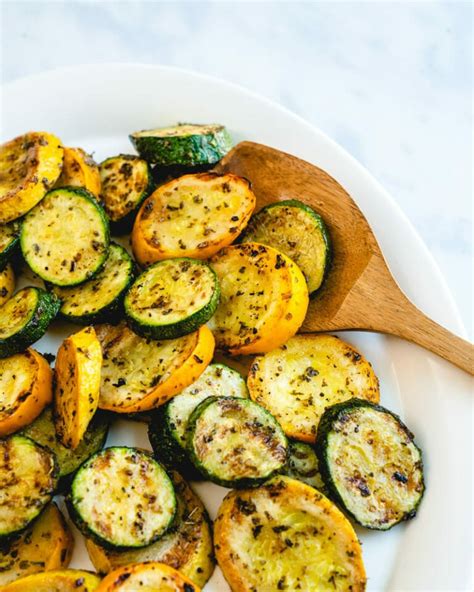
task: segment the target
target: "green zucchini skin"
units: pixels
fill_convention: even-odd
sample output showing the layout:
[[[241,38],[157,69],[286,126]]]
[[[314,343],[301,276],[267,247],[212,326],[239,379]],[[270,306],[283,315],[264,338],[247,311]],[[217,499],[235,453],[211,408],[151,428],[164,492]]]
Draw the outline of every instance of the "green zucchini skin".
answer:
[[[19,250],[19,228],[18,223],[15,221],[4,225],[0,225],[0,272],[12,261]]]
[[[174,339],[186,335],[195,331],[212,317],[218,305],[220,296],[220,289],[217,276],[212,268],[204,261],[187,258],[177,258],[159,261],[146,269],[135,281],[129,289],[124,300],[125,315],[130,328],[139,335],[158,340]],[[180,318],[170,322],[162,312],[163,321],[153,321],[147,313],[140,314],[138,310],[143,307],[141,303],[143,298],[149,299],[150,303],[149,309],[161,310],[169,307],[167,313],[172,312],[178,298],[185,299],[179,304],[183,307],[193,307],[196,293],[204,289],[198,284],[203,275],[211,288],[206,301],[196,310],[192,310],[188,315],[180,314]],[[187,282],[186,288],[181,290],[174,282],[181,281]],[[154,283],[150,290],[146,285],[147,281]],[[159,291],[154,282],[162,282]]]
[[[105,548],[112,550],[138,549],[148,546],[164,535],[173,524],[176,513],[176,497],[173,484],[163,467],[158,463],[148,451],[124,446],[116,446],[103,449],[96,453],[83,463],[74,476],[66,502],[70,516],[77,528],[86,536]],[[85,495],[93,496],[95,491],[99,486],[95,476],[103,475],[117,459],[119,464],[110,473],[108,483],[123,484],[120,488],[121,500],[117,499],[118,495],[117,487],[104,502],[107,506],[100,510],[100,522],[110,522],[126,531],[129,541],[125,543],[115,538],[107,538],[96,530],[92,524],[95,516],[88,517],[83,515],[85,510],[80,508]],[[163,517],[163,522],[153,535],[145,539],[138,534],[127,532],[128,526],[121,522],[120,516],[126,516],[129,522],[131,513],[134,517],[134,527],[138,520],[141,524],[135,528],[141,532],[148,526],[151,516]],[[159,488],[158,483],[152,488],[144,486],[143,480],[151,476],[152,469],[161,481]],[[159,512],[156,508],[152,514],[146,504],[154,503],[160,492],[163,498]],[[133,468],[136,462],[139,469],[141,482],[133,483]],[[95,515],[100,500],[89,500]],[[126,505],[135,503],[135,507],[130,507],[130,513]],[[120,462],[123,456],[126,460],[121,467]],[[151,496],[155,497],[155,501],[150,501]],[[138,495],[143,503],[138,502]],[[93,463],[99,463],[96,468]],[[165,501],[169,507],[164,507]],[[84,487],[82,481],[86,482]]]
[[[51,500],[56,489],[58,476],[58,466],[56,458],[52,451],[21,434],[15,434],[6,438],[0,439],[0,480],[3,489],[2,506],[14,505],[20,512],[31,510],[22,518],[18,517],[17,523],[10,522],[6,530],[0,528],[0,544],[8,543],[22,533],[40,514],[44,508]],[[30,475],[19,475],[12,479],[13,467],[9,464],[13,460],[12,456],[22,450],[21,460],[27,455],[29,464],[34,453],[43,456],[44,460],[35,467],[38,477],[32,482],[26,482],[25,478],[31,479]],[[40,479],[44,479],[45,461],[49,463],[49,474],[45,483],[41,483]],[[23,484],[27,490],[16,492],[14,488],[21,488]],[[2,508],[0,508],[0,523],[2,523]]]
[[[122,246],[112,242],[109,247],[109,254],[102,269],[91,279],[77,286],[63,288],[50,285],[50,289],[61,301],[61,307],[58,315],[65,320],[80,325],[87,325],[99,323],[115,322],[123,316],[123,300],[136,275],[136,265],[126,250]],[[124,274],[121,284],[116,286],[115,290],[101,306],[97,307],[97,296],[102,291],[109,291],[115,276],[121,272]],[[70,303],[76,301],[83,301],[83,307],[79,304],[72,314]]]
[[[299,200],[291,199],[269,204],[252,216],[247,227],[241,237],[239,237],[239,242],[258,242],[275,248],[291,258],[301,269],[306,278],[310,297],[314,298],[322,287],[332,262],[332,247],[328,228],[321,216],[310,207]],[[300,238],[304,233],[306,241],[310,235],[318,236],[319,249],[312,247],[310,257],[304,258],[301,248]],[[302,220],[294,219],[295,234],[289,235],[292,222],[291,218],[296,216],[303,216]],[[289,224],[290,228],[285,230],[285,224]],[[297,240],[291,241],[289,236]],[[306,228],[302,226],[303,221]]]
[[[110,419],[108,413],[97,411],[87,429],[79,446],[74,451],[63,446],[56,436],[52,407],[47,407],[34,422],[25,428],[21,433],[39,444],[48,448],[55,454],[58,465],[58,482],[57,491],[64,492],[69,488],[73,476],[82,463],[104,447],[108,434]]]
[[[35,299],[34,306],[28,307],[24,316],[24,321],[17,331],[9,335],[0,338],[0,358],[6,358],[22,351],[40,339],[46,332],[50,324],[58,314],[60,306],[60,300],[53,294],[51,294],[40,288],[36,287],[25,287],[17,292],[0,310],[0,319],[2,311],[6,317],[13,317],[18,310],[14,307],[21,307],[21,302],[31,294],[35,294]]]
[[[95,276],[102,268],[108,256],[110,233],[108,219],[105,212],[92,193],[85,189],[77,187],[62,187],[48,192],[41,202],[26,215],[22,223],[20,233],[20,246],[24,259],[32,271],[40,277],[46,283],[62,287],[79,285]],[[94,216],[95,229],[93,233],[94,238],[88,244],[88,248],[95,253],[93,263],[86,267],[78,277],[73,277],[74,270],[73,261],[84,261],[83,252],[77,251],[73,257],[73,252],[63,253],[65,266],[60,270],[54,268],[53,261],[47,265],[41,265],[37,257],[40,249],[47,250],[46,258],[57,257],[59,253],[53,237],[47,244],[38,245],[37,241],[42,242],[35,234],[33,228],[36,222],[46,216],[42,213],[48,203],[49,207],[48,215],[54,217],[54,210],[61,207],[60,201],[62,197],[71,201],[70,210],[79,210],[79,205],[82,200],[84,206],[89,207]],[[74,239],[74,229],[71,229],[71,249],[77,245]],[[85,224],[88,230],[92,228],[88,220],[84,219],[80,221]],[[55,227],[60,227],[63,221]]]
[[[224,487],[239,489],[256,487],[284,468],[287,462],[288,448],[288,441],[280,426],[273,416],[265,409],[249,399],[233,397],[209,397],[198,405],[191,415],[188,428],[187,445],[191,460],[196,468],[204,477],[213,482]],[[261,451],[265,448],[268,453],[269,468],[263,468],[261,462],[258,467],[254,465],[254,475],[245,474],[246,467],[243,474],[238,474],[245,464],[241,457],[242,452],[248,447],[252,437],[261,447]],[[227,430],[224,423],[225,413],[239,413],[246,417],[236,417],[236,425],[222,434],[224,438],[216,450],[216,455],[221,467],[211,467],[212,458],[209,451],[199,451],[199,446],[202,442],[209,443],[215,442],[220,428]],[[207,435],[202,436],[200,423],[205,420],[209,410],[217,407],[222,416],[213,423]],[[230,440],[236,433],[239,438],[238,445],[232,449],[232,454],[225,458],[225,445],[231,445]],[[228,461],[234,464],[226,469],[223,465]]]
[[[383,407],[365,400],[354,398],[327,408],[323,415],[319,424],[315,447],[319,462],[319,468],[330,497],[355,521],[368,529],[379,530],[388,530],[397,524],[415,517],[418,508],[422,500],[425,488],[423,472],[422,451],[415,443],[413,435],[406,425],[402,422],[398,415]],[[416,475],[415,500],[408,509],[400,510],[397,518],[377,520],[375,516],[369,520],[361,515],[364,508],[360,512],[354,507],[357,500],[370,498],[372,505],[376,503],[375,491],[369,489],[367,475],[357,472],[353,479],[349,477],[348,482],[353,485],[352,490],[357,489],[357,499],[353,495],[349,503],[341,483],[340,486],[332,468],[342,462],[334,463],[331,458],[331,438],[341,433],[348,443],[352,437],[350,421],[351,416],[359,410],[383,414],[389,422],[394,422],[399,429],[401,436],[407,441],[401,445],[412,448],[416,460],[410,468],[411,474],[407,476],[396,471],[390,478],[401,487],[410,481],[412,475]],[[384,443],[384,449],[388,447],[389,440],[385,434],[376,433],[372,428],[371,433],[371,442],[366,442],[372,447],[372,441],[377,441],[377,435]],[[384,459],[389,467],[398,461],[401,465],[401,459],[395,458]],[[369,476],[375,475],[384,470],[384,465],[380,467],[376,466]],[[359,423],[362,429],[368,425],[368,419]],[[386,493],[382,492],[385,504],[390,501]],[[344,487],[351,496],[348,484],[344,483]],[[385,482],[388,475],[384,474],[383,478]],[[359,428],[352,430],[358,434]]]
[[[102,184],[101,197],[105,211],[109,219],[111,233],[119,236],[130,232],[137,213],[142,203],[152,192],[155,186],[152,169],[146,161],[135,155],[121,154],[104,160],[99,166]],[[114,203],[114,199],[123,201],[121,203]]]
[[[166,467],[177,470],[191,480],[201,480],[202,476],[192,463],[186,445],[186,433],[189,419],[193,411],[201,401],[211,396],[228,396],[248,398],[248,390],[244,379],[238,372],[223,364],[213,363],[208,366],[198,380],[174,397],[167,403],[156,410],[149,425],[148,432],[149,439],[155,455]]]
[[[211,165],[219,161],[232,147],[232,141],[228,132],[224,126],[217,124],[202,125],[190,124],[180,124],[176,126],[151,130],[146,130],[132,133],[129,137],[140,156],[151,163],[167,166],[179,165],[184,166]]]

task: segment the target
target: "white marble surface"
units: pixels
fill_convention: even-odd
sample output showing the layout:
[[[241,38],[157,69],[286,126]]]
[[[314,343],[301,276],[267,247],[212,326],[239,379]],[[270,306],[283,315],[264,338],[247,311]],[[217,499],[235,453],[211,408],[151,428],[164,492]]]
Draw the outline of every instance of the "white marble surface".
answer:
[[[361,161],[393,195],[430,249],[450,287],[469,334],[472,338],[472,107],[472,4],[468,2],[200,2],[107,1],[80,2],[8,1],[0,1],[2,76],[4,81],[64,65],[99,62],[124,61],[174,65],[214,75],[236,82],[279,102],[321,128]]]

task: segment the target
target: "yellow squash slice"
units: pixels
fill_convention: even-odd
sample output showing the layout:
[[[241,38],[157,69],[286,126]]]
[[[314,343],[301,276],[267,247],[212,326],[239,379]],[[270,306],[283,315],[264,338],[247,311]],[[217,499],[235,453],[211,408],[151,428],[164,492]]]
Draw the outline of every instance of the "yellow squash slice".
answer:
[[[14,272],[12,267],[9,263],[0,273],[0,306],[3,306],[12,295],[14,291],[15,287],[15,277]]]
[[[106,549],[90,539],[86,538],[86,547],[93,565],[99,573],[106,574],[121,567],[136,563],[155,561],[171,566],[193,581],[198,586],[203,587],[211,576],[214,570],[213,546],[209,519],[201,501],[183,478],[173,470],[170,474],[175,488],[177,503],[177,510],[174,526],[161,538],[156,542],[146,547],[122,551]]]
[[[100,577],[88,571],[71,569],[65,569],[63,570],[54,570],[41,573],[38,573],[21,578],[1,588],[1,592],[94,592],[98,587],[100,583]]]
[[[148,265],[158,260],[179,257],[206,259],[234,241],[245,226],[255,207],[255,197],[247,180],[231,174],[219,175],[212,173],[186,175],[160,186],[145,201],[141,207],[134,224],[132,235],[132,246],[137,261],[142,265]]]
[[[60,140],[54,135],[42,132],[29,132],[10,141],[0,146],[0,223],[6,223],[22,216],[36,205],[54,185],[60,175],[63,162],[63,150]]]
[[[308,485],[287,477],[275,477],[257,489],[238,491],[233,491],[227,495],[219,509],[214,526],[214,537],[217,560],[232,590],[240,592],[275,592],[279,590],[314,592],[361,592],[365,590],[366,576],[359,542],[351,524],[335,505],[322,494]]]
[[[365,399],[377,403],[379,399],[379,387],[378,380],[369,362],[351,346],[338,338],[330,335],[299,335],[292,338],[287,343],[263,356],[256,357],[249,373],[248,383],[251,399],[268,409],[278,420],[287,436],[314,444],[320,418],[327,407],[354,397]]]
[[[103,356],[99,408],[120,413],[132,413],[150,410],[163,404],[197,379],[212,360],[214,349],[214,339],[210,330],[205,325],[192,333],[176,339],[157,341],[138,336],[123,323],[117,326],[101,325],[96,328],[102,346]]]
[[[173,568],[167,565],[156,562],[149,562],[145,563],[139,563],[117,569],[109,574],[101,583],[96,592],[154,592],[200,592],[200,588],[193,584],[189,579]]]
[[[54,398],[56,421],[56,429],[58,437],[64,446],[74,449],[78,446],[97,408],[99,399],[102,353],[101,346],[93,327],[86,328],[68,337],[59,348],[56,361],[56,381]]]
[[[280,346],[296,333],[303,321],[308,307],[308,292],[306,282],[301,271],[289,258],[270,247],[254,243],[228,246],[211,259],[211,265],[217,274],[221,288],[221,297],[216,313],[209,323],[216,339],[216,346],[232,355],[241,354],[264,353]]]
[[[56,187],[72,186],[85,188],[98,198],[101,190],[101,180],[98,166],[90,155],[80,148],[64,147],[64,159],[62,172],[56,184]]]
[[[20,578],[34,573],[65,568],[67,567],[70,561],[74,543],[73,537],[65,520],[56,504],[53,502],[45,508],[40,516],[21,536],[8,545],[0,546],[0,587]]]
[[[48,363],[44,357],[33,349],[30,348],[23,352],[0,360],[0,437],[13,433],[30,424],[52,400],[52,372]]]

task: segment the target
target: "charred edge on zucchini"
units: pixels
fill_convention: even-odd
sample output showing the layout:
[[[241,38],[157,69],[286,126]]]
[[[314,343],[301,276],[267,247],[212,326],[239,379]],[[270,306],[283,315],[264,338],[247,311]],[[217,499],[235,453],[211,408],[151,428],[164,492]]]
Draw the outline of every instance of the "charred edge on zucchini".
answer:
[[[124,302],[125,312],[131,328],[138,334],[156,339],[174,339],[193,332],[206,323],[214,313],[218,304],[220,291],[216,274],[205,262],[186,258],[177,258],[158,262],[150,267],[139,276],[126,294]]]
[[[179,124],[175,126],[141,131],[133,133],[129,136],[132,143],[139,154],[149,162],[167,166],[176,165],[189,166],[213,164],[219,161],[232,147],[232,141],[228,132],[224,126],[217,124],[202,125],[192,124]]]
[[[266,410],[250,400],[232,397],[209,397],[200,403],[193,412],[189,420],[188,437],[187,443],[192,462],[199,471],[210,480],[222,486],[236,488],[255,487],[283,468],[287,461],[287,440],[277,421]]]
[[[59,311],[60,301],[56,296],[36,287],[27,287],[20,290],[7,301],[0,309],[0,357],[5,358],[20,352],[41,338],[45,333],[48,327]]]
[[[101,270],[91,279],[77,286],[67,287],[51,286],[51,290],[61,299],[61,307],[59,313],[64,319],[77,324],[86,325],[110,321],[114,321],[122,316],[123,306],[123,299],[127,290],[133,281],[135,268],[133,260],[123,247],[115,243],[110,243],[108,256]]]
[[[352,399],[328,408],[323,415],[319,425],[316,446],[321,473],[332,498],[358,523],[370,529],[387,530],[400,522],[414,517],[424,493],[423,468],[421,450],[416,446],[413,435],[397,415],[378,405],[359,399]],[[372,459],[372,465],[367,469],[367,459]]]
[[[2,271],[13,258],[18,250],[19,240],[19,226],[17,222],[12,222],[10,223],[0,225],[0,271]]]
[[[116,234],[124,234],[130,231],[137,212],[141,204],[154,188],[154,182],[151,167],[146,161],[134,155],[121,154],[107,159],[100,164],[100,173],[102,185],[101,197],[106,213],[110,220],[112,232]]]

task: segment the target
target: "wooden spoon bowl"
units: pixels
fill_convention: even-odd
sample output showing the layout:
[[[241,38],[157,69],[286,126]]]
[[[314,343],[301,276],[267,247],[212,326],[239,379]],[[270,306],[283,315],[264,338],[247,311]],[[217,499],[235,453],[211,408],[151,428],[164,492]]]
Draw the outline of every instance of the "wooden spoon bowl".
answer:
[[[425,347],[470,373],[474,373],[473,345],[453,334],[430,319],[412,304],[399,287],[389,270],[376,239],[365,217],[347,192],[339,183],[323,170],[298,158],[272,148],[252,142],[242,142],[227,154],[214,170],[220,173],[230,172],[250,179],[257,198],[257,210],[270,203],[287,199],[298,199],[315,209],[323,218],[329,228],[333,247],[333,262],[325,283],[311,302],[301,332],[315,332],[345,330],[367,330],[395,335]]]

